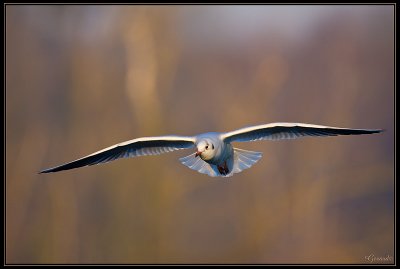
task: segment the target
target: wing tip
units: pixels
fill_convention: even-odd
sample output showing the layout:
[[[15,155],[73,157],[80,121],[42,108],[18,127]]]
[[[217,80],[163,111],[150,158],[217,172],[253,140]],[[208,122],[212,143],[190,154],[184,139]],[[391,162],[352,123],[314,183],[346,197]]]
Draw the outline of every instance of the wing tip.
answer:
[[[38,170],[38,174],[44,174],[57,172],[61,171],[68,170],[75,168],[78,168],[76,167],[68,167],[69,163],[67,164],[65,164],[58,166],[46,169],[39,171]]]
[[[372,129],[370,130],[366,130],[367,132],[367,134],[380,133],[386,131],[386,129]]]
[[[43,174],[55,172],[54,169],[55,168],[48,168],[50,169],[46,169],[39,171],[38,170],[38,174]]]

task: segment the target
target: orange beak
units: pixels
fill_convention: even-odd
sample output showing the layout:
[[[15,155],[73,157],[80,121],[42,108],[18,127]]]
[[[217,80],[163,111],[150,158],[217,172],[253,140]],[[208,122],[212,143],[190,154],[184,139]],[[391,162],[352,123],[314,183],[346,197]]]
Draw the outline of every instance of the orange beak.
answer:
[[[197,151],[195,154],[195,157],[197,157],[201,155],[203,153],[201,151]]]

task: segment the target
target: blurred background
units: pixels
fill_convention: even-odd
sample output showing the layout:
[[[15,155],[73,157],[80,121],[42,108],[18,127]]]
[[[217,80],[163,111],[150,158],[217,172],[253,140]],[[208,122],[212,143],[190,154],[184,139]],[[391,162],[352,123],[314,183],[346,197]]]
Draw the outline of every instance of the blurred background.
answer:
[[[394,256],[394,6],[78,6],[6,5],[6,263],[365,263],[367,255]],[[235,147],[263,152],[264,156],[253,168],[226,179],[209,177],[184,167],[177,159],[190,154],[193,150],[184,150],[162,155],[130,159],[58,173],[38,175],[39,170],[68,162],[117,143],[139,137],[171,134],[190,135],[210,131],[228,131],[246,126],[280,121],[300,122],[352,128],[381,128],[387,130],[383,134],[345,137],[315,138],[273,142],[237,143]]]

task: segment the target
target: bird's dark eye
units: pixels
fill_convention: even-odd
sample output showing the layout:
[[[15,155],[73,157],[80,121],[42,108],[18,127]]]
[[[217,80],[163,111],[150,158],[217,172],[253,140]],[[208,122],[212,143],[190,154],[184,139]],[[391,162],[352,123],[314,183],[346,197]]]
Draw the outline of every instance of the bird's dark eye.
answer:
[[[214,149],[214,145],[212,143],[212,149]]]
[[[204,148],[207,149],[208,149],[208,145]]]

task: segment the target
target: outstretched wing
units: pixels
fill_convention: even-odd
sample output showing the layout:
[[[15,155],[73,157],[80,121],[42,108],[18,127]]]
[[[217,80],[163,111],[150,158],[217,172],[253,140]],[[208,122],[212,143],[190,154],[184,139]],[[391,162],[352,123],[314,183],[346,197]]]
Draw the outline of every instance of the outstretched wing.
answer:
[[[272,124],[267,124],[243,128],[222,134],[221,137],[226,143],[235,142],[244,142],[260,140],[272,140],[293,139],[305,136],[325,136],[348,135],[354,135],[378,133],[384,131],[377,129],[353,129],[333,127],[318,125],[299,123],[270,123]]]
[[[147,137],[135,139],[114,145],[105,149],[99,151],[87,156],[71,162],[58,166],[40,171],[39,173],[48,173],[71,169],[108,162],[122,158],[134,157],[148,155],[156,155],[169,152],[176,150],[194,147],[195,139],[194,137],[177,136],[163,136],[159,137]]]

